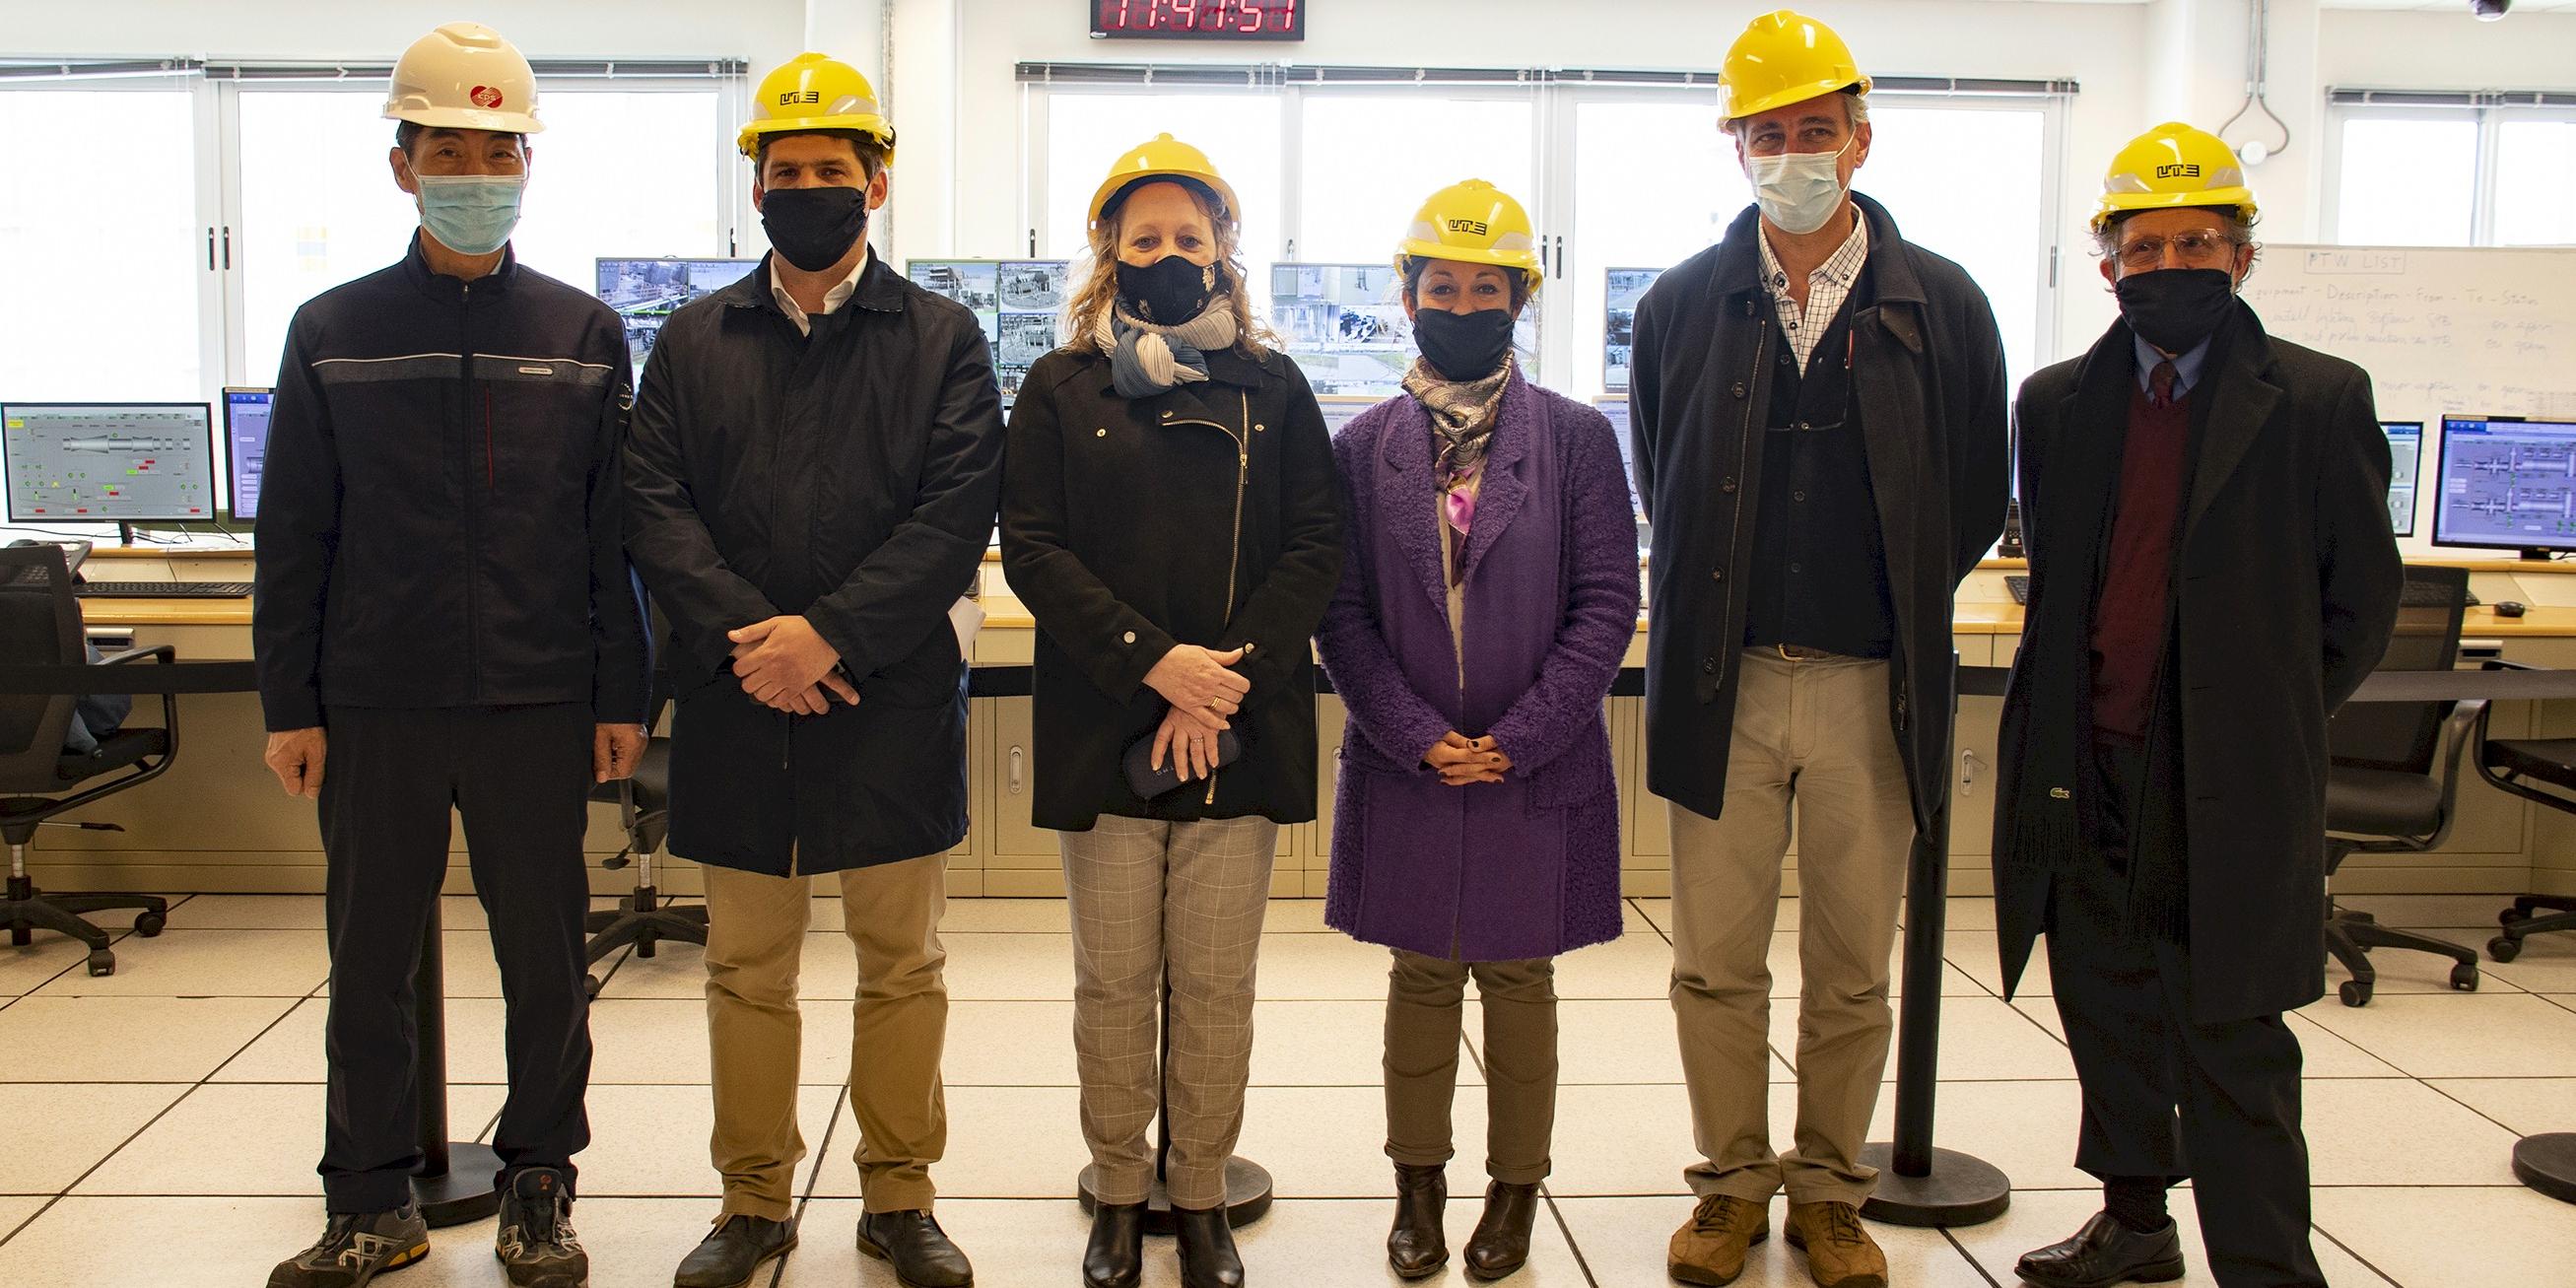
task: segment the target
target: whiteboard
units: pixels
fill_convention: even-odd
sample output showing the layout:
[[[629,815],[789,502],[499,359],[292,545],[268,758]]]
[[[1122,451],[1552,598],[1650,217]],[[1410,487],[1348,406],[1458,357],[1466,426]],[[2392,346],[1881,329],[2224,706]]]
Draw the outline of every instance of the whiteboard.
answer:
[[[2271,334],[2354,362],[2370,373],[2380,420],[2425,422],[2422,475],[2441,479],[2437,440],[2444,414],[2576,420],[2576,249],[2273,246],[2268,246],[2242,291]],[[2433,489],[2423,489],[2414,538],[2400,543],[2409,552],[2431,551]]]

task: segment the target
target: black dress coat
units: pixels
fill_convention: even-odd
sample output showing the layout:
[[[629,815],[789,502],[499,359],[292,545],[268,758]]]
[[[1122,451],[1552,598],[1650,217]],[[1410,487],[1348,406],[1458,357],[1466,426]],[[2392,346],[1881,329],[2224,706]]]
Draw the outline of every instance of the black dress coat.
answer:
[[[668,664],[673,686],[670,848],[693,861],[777,875],[840,871],[950,850],[967,832],[966,667],[947,611],[978,574],[997,509],[1004,429],[988,349],[973,313],[917,287],[873,256],[848,301],[800,334],[773,298],[768,260],[732,286],[679,309],[662,328],[639,389],[627,464],[628,551],[672,632]],[[788,715],[752,700],[732,673],[727,631],[780,614],[802,615],[837,651],[862,700],[817,716]]]
[[[1030,367],[1010,418],[1002,516],[1003,570],[1039,627],[1033,657],[1033,822],[1055,830],[1088,831],[1101,814],[1175,821],[1260,816],[1285,824],[1316,818],[1318,769],[1312,638],[1338,583],[1344,550],[1339,479],[1319,406],[1298,366],[1276,351],[1253,358],[1231,349],[1207,353],[1210,378],[1133,402],[1115,392],[1109,358],[1085,345],[1057,350]],[[1147,801],[1130,789],[1119,764],[1128,746],[1153,733],[1169,706],[1143,679],[1176,644],[1250,650],[1236,669],[1252,682],[1246,702],[1231,721],[1243,755],[1213,777]]]
[[[2172,617],[2165,666],[2166,704],[2179,733],[2147,795],[2180,813],[2194,1017],[2214,1023],[2302,1007],[2324,992],[2326,720],[2378,662],[2392,630],[2404,574],[2384,506],[2391,465],[2366,374],[2354,364],[2267,336],[2252,309],[2242,305],[2216,336],[2192,401],[2190,490],[2173,564]],[[2116,323],[2088,355],[2044,369],[2024,384],[2018,403],[2023,519],[2032,583],[2000,735],[1995,874],[2004,975],[2009,995],[2047,918],[2055,874],[2068,865],[2100,861],[2092,852],[2090,633],[2136,372],[2135,339],[2125,323]]]
[[[1652,524],[1646,700],[1649,791],[1709,818],[1721,815],[1748,605],[1771,375],[1784,348],[1775,305],[1760,281],[1758,214],[1749,206],[1717,245],[1664,273],[1639,304],[1634,322],[1632,429],[1635,482]],[[1883,206],[1857,194],[1852,201],[1870,225],[1866,272],[1873,299],[1852,317],[1852,385],[1882,537],[1895,631],[1887,712],[1907,771],[1918,830],[1940,827],[1950,779],[1953,594],[2000,535],[2008,502],[2007,391],[2003,350],[1989,301],[1959,265],[1906,242]]]

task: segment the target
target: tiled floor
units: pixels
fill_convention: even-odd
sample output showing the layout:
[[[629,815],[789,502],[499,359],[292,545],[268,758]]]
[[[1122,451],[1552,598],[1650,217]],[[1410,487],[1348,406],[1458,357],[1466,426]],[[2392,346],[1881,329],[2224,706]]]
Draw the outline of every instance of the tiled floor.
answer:
[[[200,896],[176,905],[159,940],[121,942],[119,974],[94,981],[62,940],[0,952],[0,1285],[71,1283],[160,1288],[251,1284],[318,1230],[325,976],[318,898]],[[2318,1252],[2337,1288],[2562,1288],[2576,1279],[2576,1211],[2516,1186],[2506,1160],[2518,1133],[2576,1130],[2576,936],[2535,941],[2473,996],[2448,992],[2431,958],[2383,952],[2378,1000],[2361,1010],[2326,1001],[2293,1018],[2305,1047]],[[943,1222],[974,1257],[986,1288],[1072,1284],[1085,1225],[1071,1199],[1080,1164],[1063,907],[1051,901],[960,900],[950,905],[949,1156],[939,1170]],[[1389,1179],[1376,1063],[1385,956],[1324,929],[1315,902],[1272,904],[1244,1152],[1273,1170],[1280,1203],[1242,1238],[1254,1281],[1273,1288],[1381,1284]],[[1671,1228],[1688,1214],[1679,1174],[1693,1151],[1665,992],[1670,905],[1633,900],[1623,940],[1567,958],[1560,973],[1563,1073],[1550,1204],[1530,1266],[1511,1283],[1653,1288]],[[1902,1288],[2011,1286],[2016,1255],[2070,1231],[2097,1206],[2087,1178],[2069,1165],[2079,1101],[2042,968],[2003,1001],[1990,903],[1953,901],[1943,993],[1939,1142],[2001,1166],[2019,1186],[2010,1212],[1988,1225],[1945,1232],[1877,1227]],[[597,1050],[578,1219],[602,1288],[660,1286],[712,1213],[716,1181],[703,1156],[709,1121],[699,953],[677,948],[618,964],[593,1019]],[[808,1141],[804,1246],[765,1287],[894,1283],[853,1248],[856,1131],[843,1096],[854,973],[836,902],[818,901],[802,982],[808,999],[800,1115]],[[448,901],[451,1109],[459,1134],[487,1132],[503,1098],[499,987],[471,900]],[[2351,899],[2389,921],[2480,944],[2502,899],[2482,896]],[[481,1223],[439,1233],[436,1256],[387,1282],[406,1288],[502,1283]],[[1453,1240],[1473,1224],[1483,1115],[1472,1013],[1458,1107]],[[1794,1081],[1797,923],[1793,900],[1773,944],[1772,1081]],[[1805,1284],[1801,1260],[1776,1240],[1759,1249],[1745,1285]],[[1775,1134],[1786,1141],[1792,1094],[1774,1095]],[[1168,1256],[1155,1256],[1149,1285],[1176,1281]],[[1891,1133],[1892,1097],[1882,1097],[1876,1134]]]

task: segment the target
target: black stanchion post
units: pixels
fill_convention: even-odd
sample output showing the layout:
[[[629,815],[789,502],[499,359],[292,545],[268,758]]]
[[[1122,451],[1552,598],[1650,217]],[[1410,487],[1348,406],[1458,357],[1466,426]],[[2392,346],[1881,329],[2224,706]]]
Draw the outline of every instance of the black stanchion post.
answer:
[[[2516,1178],[2529,1188],[2565,1203],[2576,1204],[2576,1133],[2559,1132],[2530,1135],[2519,1140],[2512,1153],[2512,1168]]]
[[[413,1189],[425,1221],[434,1228],[474,1222],[497,1212],[500,1200],[494,1188],[502,1164],[492,1149],[482,1144],[449,1140],[443,986],[443,936],[438,901],[433,897],[414,985],[416,1036],[416,1092],[421,1163],[414,1177]]]
[[[1155,1181],[1150,1191],[1144,1224],[1145,1233],[1166,1236],[1173,1234],[1172,1204],[1165,1185],[1171,1141],[1168,1118],[1171,1009],[1172,992],[1167,964],[1163,980],[1158,1055]],[[1225,1170],[1227,1225],[1240,1228],[1260,1219],[1270,1208],[1274,1197],[1273,1180],[1265,1168],[1239,1155],[1228,1158]],[[1094,1169],[1086,1165],[1077,1181],[1081,1210],[1090,1214],[1097,1206]]]
[[[1906,1226],[1947,1227],[1979,1224],[1997,1217],[2010,1206],[2011,1183],[1999,1169],[1975,1157],[1933,1145],[1946,904],[1949,814],[1946,796],[1932,826],[1918,838],[1911,854],[1904,917],[1901,1016],[1898,1045],[1894,1143],[1872,1143],[1864,1147],[1862,1161],[1882,1170],[1876,1190],[1861,1211],[1869,1219]],[[1955,727],[1957,704],[1955,687],[1948,697]]]

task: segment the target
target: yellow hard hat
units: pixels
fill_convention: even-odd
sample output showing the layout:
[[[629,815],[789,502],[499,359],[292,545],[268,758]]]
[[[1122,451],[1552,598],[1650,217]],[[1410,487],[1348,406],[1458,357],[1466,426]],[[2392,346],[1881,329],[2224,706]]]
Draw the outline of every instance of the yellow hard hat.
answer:
[[[2197,207],[2232,207],[2248,220],[2257,214],[2257,204],[2235,153],[2218,136],[2182,123],[2166,122],[2135,138],[2115,156],[2104,177],[2102,202],[2091,224],[2097,232],[2118,214],[2142,210]]]
[[[820,53],[806,51],[764,76],[753,96],[753,115],[738,135],[737,146],[744,156],[757,157],[760,137],[776,133],[848,129],[869,136],[885,147],[887,163],[892,161],[896,135],[883,113],[871,83],[853,66]]]
[[[1407,272],[1414,257],[1496,266],[1522,271],[1528,291],[1535,293],[1543,277],[1542,258],[1529,215],[1519,202],[1483,179],[1471,179],[1437,190],[1421,206],[1401,243],[1394,263],[1399,272]]]
[[[1829,26],[1785,8],[1755,19],[1727,51],[1720,72],[1720,120],[1731,121],[1852,87],[1864,95],[1870,91],[1871,79],[1860,72],[1848,45]]]
[[[1161,177],[1195,180],[1211,189],[1223,204],[1226,214],[1239,221],[1242,213],[1235,194],[1203,151],[1163,133],[1127,152],[1117,160],[1091,200],[1088,210],[1090,224],[1097,225],[1110,201],[1124,189],[1143,179]]]
[[[443,25],[410,46],[395,64],[382,116],[429,128],[482,130],[523,135],[541,132],[544,127],[537,115],[537,91],[533,69],[518,49],[489,28],[476,23],[462,22]]]

